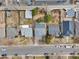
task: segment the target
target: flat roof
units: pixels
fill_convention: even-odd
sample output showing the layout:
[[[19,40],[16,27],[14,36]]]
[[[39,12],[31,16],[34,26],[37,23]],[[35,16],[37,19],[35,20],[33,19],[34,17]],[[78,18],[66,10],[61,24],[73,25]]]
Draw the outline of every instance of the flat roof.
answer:
[[[28,10],[26,10],[25,13],[25,18],[32,18],[32,11]]]

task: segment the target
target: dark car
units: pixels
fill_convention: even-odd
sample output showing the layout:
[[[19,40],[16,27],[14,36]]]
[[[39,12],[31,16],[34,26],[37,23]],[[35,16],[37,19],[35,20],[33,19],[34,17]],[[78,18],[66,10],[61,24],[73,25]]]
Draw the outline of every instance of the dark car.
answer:
[[[75,55],[74,51],[73,53],[70,53],[70,55]]]

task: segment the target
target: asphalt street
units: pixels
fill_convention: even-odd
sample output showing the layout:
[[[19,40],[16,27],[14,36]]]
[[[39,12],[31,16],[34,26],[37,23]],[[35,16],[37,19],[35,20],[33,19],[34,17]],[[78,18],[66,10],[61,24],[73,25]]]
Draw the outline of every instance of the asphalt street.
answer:
[[[9,46],[5,47],[0,47],[0,54],[3,54],[2,48],[3,50],[3,48],[6,49],[7,55],[12,55],[16,54],[23,55],[30,55],[28,54],[34,55],[38,55],[46,53],[52,54],[51,53],[64,54],[69,54],[74,52],[79,53],[79,48],[68,48],[62,47],[58,48],[60,47],[50,46],[24,46],[23,47],[21,46],[22,47],[18,46],[10,47],[12,46]]]
[[[41,5],[45,4],[50,5],[61,5],[61,4],[65,5],[70,4],[70,1],[68,0],[64,0],[60,1],[56,0],[58,1],[54,0],[52,0],[48,1],[50,0],[42,1],[43,0],[39,1],[40,0],[36,1],[34,5]]]

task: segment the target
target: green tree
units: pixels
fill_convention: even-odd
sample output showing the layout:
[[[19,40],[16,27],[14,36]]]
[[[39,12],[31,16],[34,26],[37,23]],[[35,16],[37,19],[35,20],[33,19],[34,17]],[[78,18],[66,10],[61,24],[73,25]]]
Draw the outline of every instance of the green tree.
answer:
[[[49,22],[52,20],[52,16],[48,14],[47,13],[44,17],[44,22],[48,23]]]
[[[44,19],[42,18],[40,18],[36,20],[37,23],[44,22]]]
[[[34,15],[38,14],[38,12],[39,8],[37,7],[33,9],[32,12],[32,16],[36,16]]]

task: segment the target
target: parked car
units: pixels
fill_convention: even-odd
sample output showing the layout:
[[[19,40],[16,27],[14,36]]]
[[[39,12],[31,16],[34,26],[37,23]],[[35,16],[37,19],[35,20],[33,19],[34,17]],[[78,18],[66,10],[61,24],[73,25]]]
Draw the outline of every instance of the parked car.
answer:
[[[64,47],[67,48],[72,48],[72,46],[65,45]]]
[[[75,55],[74,51],[73,53],[70,53],[70,55]]]

